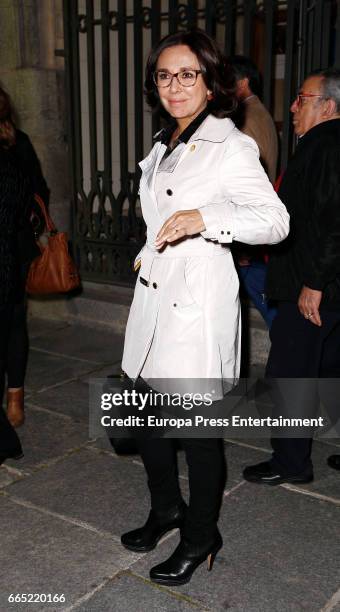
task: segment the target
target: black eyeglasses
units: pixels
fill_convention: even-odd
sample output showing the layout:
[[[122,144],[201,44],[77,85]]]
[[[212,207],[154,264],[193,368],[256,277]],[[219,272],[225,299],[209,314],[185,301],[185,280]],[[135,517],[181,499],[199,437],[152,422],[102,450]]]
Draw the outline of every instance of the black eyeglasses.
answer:
[[[156,86],[161,88],[170,86],[174,77],[175,77],[180,85],[184,87],[190,87],[196,84],[198,74],[200,74],[204,71],[200,70],[193,70],[182,70],[177,73],[173,74],[164,70],[158,70],[153,73],[153,79]]]

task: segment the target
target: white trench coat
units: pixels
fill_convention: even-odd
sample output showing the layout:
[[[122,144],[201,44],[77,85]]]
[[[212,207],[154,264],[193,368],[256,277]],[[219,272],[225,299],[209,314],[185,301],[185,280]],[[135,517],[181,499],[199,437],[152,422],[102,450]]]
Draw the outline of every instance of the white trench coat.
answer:
[[[168,170],[155,175],[167,145],[157,141],[150,153],[140,164],[142,171],[140,194],[142,210],[147,227],[147,242],[137,258],[141,263],[127,325],[122,367],[130,378],[135,379],[140,375],[145,379],[212,379],[236,381],[239,375],[240,355],[240,324],[239,283],[229,246],[235,240],[250,244],[273,244],[282,241],[289,233],[289,216],[284,206],[274,191],[260,163],[257,145],[252,139],[242,134],[229,119],[219,119],[209,114],[186,144],[178,145],[177,162]],[[154,241],[164,222],[177,210],[200,209],[206,229],[199,235],[187,238],[176,244],[166,246],[162,252],[156,251]]]

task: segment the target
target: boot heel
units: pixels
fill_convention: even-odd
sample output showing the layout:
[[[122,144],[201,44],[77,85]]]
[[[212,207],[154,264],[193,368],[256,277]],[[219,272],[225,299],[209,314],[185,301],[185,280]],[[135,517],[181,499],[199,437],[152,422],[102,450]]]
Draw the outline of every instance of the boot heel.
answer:
[[[213,567],[214,562],[218,551],[219,551],[219,547],[217,550],[209,554],[207,558],[207,567],[208,571],[211,571]]]
[[[208,572],[211,572],[217,554],[220,549],[221,551],[222,545],[222,539],[220,543],[214,549],[207,557],[208,568]]]

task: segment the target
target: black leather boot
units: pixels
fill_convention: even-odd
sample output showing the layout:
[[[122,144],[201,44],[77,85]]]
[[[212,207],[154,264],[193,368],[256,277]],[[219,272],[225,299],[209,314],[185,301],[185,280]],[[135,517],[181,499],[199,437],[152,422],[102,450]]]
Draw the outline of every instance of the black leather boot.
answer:
[[[159,516],[152,510],[151,510],[147,521],[143,527],[134,530],[126,533],[121,536],[121,542],[124,547],[135,552],[148,552],[155,548],[159,540],[168,532],[176,528],[182,527],[184,520],[185,512],[187,507],[184,501],[180,506],[175,508],[170,512],[165,515]]]
[[[178,546],[168,560],[154,567],[150,571],[150,576],[151,580],[157,583],[171,586],[182,585],[189,582],[194,572],[200,564],[207,560],[208,564],[208,571],[212,569],[213,563],[217,553],[222,546],[223,542],[220,534],[217,530],[214,540],[210,543],[212,544],[201,547],[198,545],[194,545],[182,538]]]

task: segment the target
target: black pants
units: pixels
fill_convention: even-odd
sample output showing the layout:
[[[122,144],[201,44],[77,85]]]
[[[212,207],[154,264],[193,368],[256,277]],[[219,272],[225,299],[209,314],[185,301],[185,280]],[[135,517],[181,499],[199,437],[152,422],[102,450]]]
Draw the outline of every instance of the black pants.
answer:
[[[3,305],[0,305],[0,401],[2,400],[4,384],[5,368],[6,370],[8,345],[13,318],[13,314],[14,308],[12,304],[7,304]],[[9,423],[1,407],[1,401],[0,402],[0,461],[4,457],[8,457],[20,455],[22,451],[19,439],[15,431]]]
[[[300,382],[295,379],[294,384],[285,386],[285,395],[275,407],[275,411],[283,416],[294,416],[294,402],[300,402],[298,416],[301,415],[302,403],[307,407],[308,416],[312,416],[318,405],[320,392],[327,405],[326,408],[332,421],[336,420],[336,412],[338,408],[339,389],[332,389],[335,383],[315,380],[322,378],[330,378],[334,379],[340,377],[340,311],[321,309],[320,314],[323,326],[318,327],[306,320],[300,313],[296,304],[285,302],[279,304],[278,313],[273,323],[270,336],[272,343],[266,369],[266,377],[275,378],[305,379]],[[273,452],[272,461],[273,467],[285,475],[309,474],[312,470],[312,465],[310,456],[312,439],[308,437],[304,438],[271,438]],[[333,406],[329,403],[333,400]]]
[[[7,371],[8,387],[15,388],[23,387],[24,383],[28,353],[28,338],[26,316],[26,307],[25,300],[16,304],[8,304],[0,306],[0,365],[1,379]]]
[[[2,390],[5,371],[7,363],[7,356],[9,341],[10,331],[12,324],[14,308],[14,304],[2,304],[0,307],[0,386]]]
[[[27,323],[26,316],[26,301],[24,300],[14,305],[12,320],[9,335],[7,354],[7,362],[6,366],[8,387],[13,388],[18,388],[23,387],[25,376],[27,363],[29,342],[28,341]]]
[[[181,439],[180,443],[185,453],[189,474],[190,501],[183,531],[183,536],[195,544],[209,543],[214,536],[225,482],[225,463],[222,439]],[[138,441],[139,450],[147,473],[152,505],[153,510],[161,516],[174,507],[181,503],[182,498],[178,480],[175,441],[167,438],[153,438]]]

